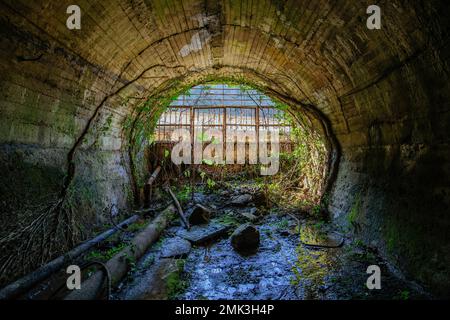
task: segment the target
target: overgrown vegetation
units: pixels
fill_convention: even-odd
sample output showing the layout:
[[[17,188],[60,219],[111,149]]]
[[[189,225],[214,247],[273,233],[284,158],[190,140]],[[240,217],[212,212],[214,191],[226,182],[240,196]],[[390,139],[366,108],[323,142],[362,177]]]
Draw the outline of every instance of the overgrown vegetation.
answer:
[[[326,200],[327,196],[322,195],[323,189],[323,185],[326,173],[326,166],[327,152],[325,147],[319,136],[315,136],[314,133],[310,133],[304,128],[296,127],[292,124],[293,128],[292,133],[292,138],[294,142],[292,151],[284,151],[280,153],[280,171],[277,175],[269,177],[259,177],[255,178],[256,183],[258,188],[263,190],[270,203],[278,205],[283,208],[288,210],[293,209],[299,209],[303,212],[307,212],[312,216],[319,219],[323,217],[323,213],[327,204]]]
[[[168,275],[166,279],[167,292],[167,296],[169,300],[171,300],[177,298],[180,294],[184,292],[188,285],[188,282],[184,279],[182,277],[182,273],[184,269],[185,260],[181,259],[176,260],[176,266],[177,270],[176,270]]]
[[[293,142],[293,150],[285,150],[280,153],[280,172],[270,183],[268,187],[270,195],[276,195],[284,206],[304,207],[308,211],[312,213],[316,216],[320,216],[320,202],[322,193],[323,183],[326,173],[327,150],[320,135],[302,124],[305,120],[300,118],[302,122],[298,122],[290,113],[285,112],[279,115],[280,119],[291,127],[291,138]],[[286,110],[286,107],[282,106],[280,108]]]
[[[127,245],[124,243],[120,243],[117,245],[112,247],[105,251],[96,250],[92,251],[87,255],[86,259],[89,261],[99,261],[104,262],[109,260],[115,255],[124,249]]]

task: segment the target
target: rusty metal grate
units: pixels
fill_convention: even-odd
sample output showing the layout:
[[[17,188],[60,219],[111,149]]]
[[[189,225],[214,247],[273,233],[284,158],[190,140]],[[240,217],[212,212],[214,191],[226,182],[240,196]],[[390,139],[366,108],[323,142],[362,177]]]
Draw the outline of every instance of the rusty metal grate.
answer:
[[[197,136],[208,129],[218,129],[223,131],[223,138],[226,142],[227,131],[234,130],[256,131],[257,135],[261,130],[280,131],[280,143],[291,144],[290,132],[292,128],[282,120],[283,111],[276,108],[274,102],[268,97],[252,89],[222,84],[220,85],[201,85],[193,88],[173,102],[161,117],[156,128],[155,142],[171,143],[171,135],[174,130],[182,128],[190,131],[192,137]]]

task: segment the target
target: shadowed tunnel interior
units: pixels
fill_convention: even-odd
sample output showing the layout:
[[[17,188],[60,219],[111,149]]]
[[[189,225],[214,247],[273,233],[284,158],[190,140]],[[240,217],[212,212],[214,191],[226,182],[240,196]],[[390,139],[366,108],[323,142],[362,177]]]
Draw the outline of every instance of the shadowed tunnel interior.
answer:
[[[68,1],[1,1],[0,19],[0,188],[1,286],[6,285],[95,234],[112,204],[120,210],[130,210],[142,203],[141,182],[151,174],[145,164],[140,134],[153,130],[159,117],[170,102],[191,87],[213,81],[245,84],[288,106],[291,114],[305,117],[325,141],[329,155],[322,203],[331,222],[339,226],[348,226],[352,236],[379,253],[406,279],[416,283],[436,297],[448,296],[450,289],[450,224],[449,207],[450,195],[449,100],[449,5],[447,1],[376,1],[382,8],[382,29],[370,31],[366,25],[368,1],[233,0],[215,1],[204,0],[162,1],[131,0],[123,1],[76,1],[82,12],[81,30],[69,30],[66,25]],[[23,238],[35,224],[45,236],[43,240]],[[12,253],[21,255],[24,260],[11,261]],[[40,259],[27,259],[38,252]],[[81,228],[71,228],[72,222]]]

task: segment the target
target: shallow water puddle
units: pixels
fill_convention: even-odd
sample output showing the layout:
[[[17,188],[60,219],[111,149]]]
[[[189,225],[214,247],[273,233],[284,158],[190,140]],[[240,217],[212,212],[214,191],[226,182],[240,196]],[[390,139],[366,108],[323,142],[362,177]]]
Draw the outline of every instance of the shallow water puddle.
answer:
[[[297,292],[300,282],[306,281],[316,284],[323,282],[322,274],[326,274],[333,268],[334,260],[329,257],[330,253],[326,251],[312,253],[300,246],[299,236],[293,232],[286,232],[286,226],[295,224],[294,219],[288,218],[281,223],[279,217],[272,216],[265,219],[263,224],[259,226],[261,237],[260,247],[257,253],[251,256],[245,257],[234,251],[228,239],[223,239],[210,247],[207,254],[207,260],[205,254],[205,248],[197,247],[193,249],[186,261],[185,268],[185,275],[189,285],[185,292],[178,297],[181,299],[301,299]],[[308,264],[308,270],[304,267]]]

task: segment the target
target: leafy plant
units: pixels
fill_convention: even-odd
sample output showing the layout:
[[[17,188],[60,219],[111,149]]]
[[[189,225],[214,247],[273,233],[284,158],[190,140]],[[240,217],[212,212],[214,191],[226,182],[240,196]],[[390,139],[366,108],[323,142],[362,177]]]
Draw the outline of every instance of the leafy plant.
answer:
[[[170,156],[170,151],[166,149],[164,151],[164,157],[167,158]]]
[[[213,180],[209,178],[207,180],[207,187],[209,190],[213,190],[215,188],[216,184],[217,183]]]
[[[403,291],[399,292],[398,297],[400,300],[409,300],[410,298],[410,291],[406,290],[401,290]]]
[[[174,271],[167,276],[166,280],[167,292],[167,296],[169,300],[174,299],[178,296],[185,291],[188,285],[188,282],[182,278],[182,273],[184,268],[185,260],[181,259],[177,260],[176,261],[176,266],[177,270]]]
[[[182,189],[178,191],[177,196],[178,200],[181,202],[187,202],[189,199],[192,192],[192,190],[191,186],[187,185],[185,185],[181,188]]]
[[[214,161],[209,159],[204,159],[203,158],[202,163],[210,166],[214,165]]]

